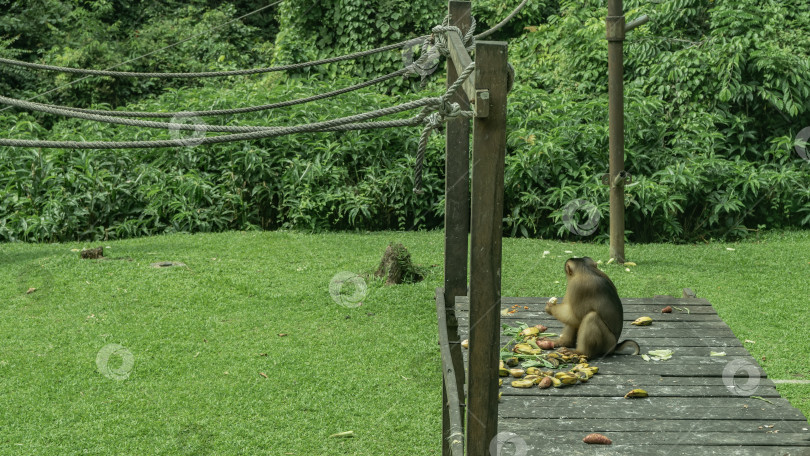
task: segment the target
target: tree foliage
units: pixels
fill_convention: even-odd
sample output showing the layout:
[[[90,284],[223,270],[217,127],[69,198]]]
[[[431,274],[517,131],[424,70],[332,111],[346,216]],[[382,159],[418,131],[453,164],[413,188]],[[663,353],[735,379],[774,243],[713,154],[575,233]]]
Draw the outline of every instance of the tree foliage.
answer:
[[[744,0],[729,3],[709,0],[624,0],[627,19],[648,13],[652,21],[628,34],[625,44],[625,167],[634,177],[626,192],[628,238],[637,241],[689,241],[712,237],[739,237],[762,227],[802,227],[810,224],[810,164],[793,151],[798,131],[810,124],[810,3],[806,0]],[[45,150],[0,148],[0,240],[48,241],[139,236],[165,232],[263,228],[336,229],[419,229],[441,227],[443,212],[443,138],[434,135],[428,146],[423,196],[411,193],[417,128],[303,135],[251,142],[176,149],[97,151]],[[67,66],[105,68],[145,55],[115,68],[134,71],[198,71],[242,68],[303,61],[363,50],[425,34],[446,14],[444,1],[330,0],[309,3],[287,1],[258,15],[217,27],[265,4],[247,0],[231,3],[196,1],[137,2],[36,0],[23,3],[0,0],[7,12],[0,17],[0,56]],[[606,9],[604,0],[536,0],[492,38],[508,41],[517,79],[509,100],[504,226],[506,235],[581,238],[567,229],[562,219],[571,201],[585,200],[604,222],[608,219],[608,188],[600,183],[608,158]],[[290,74],[193,81],[173,81],[66,76],[0,65],[0,90],[24,98],[72,82],[42,99],[63,104],[163,111],[218,109],[281,101],[345,86],[402,68],[404,53],[395,51],[354,61],[317,67]],[[440,92],[444,82],[439,69],[424,93],[415,92],[418,80],[402,80],[316,104],[220,119],[227,124],[290,125],[354,114]],[[2,137],[83,140],[168,139],[168,131],[135,129],[5,110],[0,113]],[[500,21],[518,1],[480,0],[472,4],[481,31]],[[605,239],[609,224],[601,222],[590,238]],[[193,39],[154,53],[187,36]]]

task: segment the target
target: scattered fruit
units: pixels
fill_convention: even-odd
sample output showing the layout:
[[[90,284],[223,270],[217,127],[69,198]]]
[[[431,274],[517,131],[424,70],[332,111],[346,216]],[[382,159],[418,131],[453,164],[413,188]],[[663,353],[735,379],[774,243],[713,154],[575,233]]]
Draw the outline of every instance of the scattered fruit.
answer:
[[[519,354],[532,354],[532,351],[537,349],[533,349],[529,344],[525,343],[518,343],[520,344],[516,344],[512,351]]]
[[[461,342],[461,346],[466,349],[469,348],[469,341],[470,340],[466,339]]]
[[[523,377],[525,375],[525,371],[523,369],[515,368],[514,369],[510,369],[509,372],[512,377],[519,378]]]
[[[667,306],[660,311],[663,313],[672,313],[673,310],[671,306]]]
[[[613,442],[607,437],[600,434],[594,433],[587,435],[584,439],[583,437],[583,442],[590,444],[602,444],[609,445]]]
[[[538,347],[541,349],[549,350],[554,348],[554,343],[550,340],[542,340],[537,342]]]
[[[520,335],[524,337],[532,336],[536,336],[537,335],[541,332],[539,328],[535,326],[533,327],[528,327],[521,331]]]
[[[534,382],[531,380],[521,379],[523,380],[516,380],[511,382],[512,387],[519,388],[529,388],[533,386],[534,386]]]
[[[543,377],[538,384],[539,388],[542,389],[546,389],[552,386],[553,381],[551,377]]]
[[[639,317],[631,323],[632,325],[641,326],[647,326],[651,324],[653,320],[649,317]]]
[[[633,389],[624,396],[624,398],[644,398],[648,397],[648,393],[645,390],[641,389]]]

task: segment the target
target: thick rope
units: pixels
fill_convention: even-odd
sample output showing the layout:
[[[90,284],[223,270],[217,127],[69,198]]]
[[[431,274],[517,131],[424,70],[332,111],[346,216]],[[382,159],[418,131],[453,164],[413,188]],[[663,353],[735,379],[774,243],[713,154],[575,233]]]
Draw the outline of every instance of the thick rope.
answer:
[[[413,192],[417,194],[424,193],[422,186],[422,179],[424,156],[430,134],[433,130],[439,129],[448,119],[459,117],[472,118],[475,114],[471,111],[462,111],[459,104],[449,102],[450,99],[475,69],[475,62],[471,62],[462,72],[450,87],[448,87],[444,94],[439,97],[440,103],[436,111],[426,117],[423,122],[424,126],[423,130],[421,134],[417,152],[414,176],[414,183]]]
[[[417,100],[397,106],[332,120],[288,127],[262,127],[263,130],[209,137],[186,139],[143,141],[95,141],[85,142],[0,139],[0,146],[87,149],[147,148],[170,147],[177,147],[257,139],[307,132],[339,131],[413,126],[421,124],[429,113],[440,106],[441,97]],[[419,114],[408,119],[373,122],[364,121],[416,108],[423,107]],[[171,124],[162,124],[169,129],[204,130],[204,125]],[[119,122],[123,119],[113,119]]]
[[[35,69],[68,73],[120,77],[165,78],[203,78],[227,76],[246,75],[293,70],[297,69],[355,59],[419,43],[428,36],[423,36],[378,48],[330,58],[279,66],[238,70],[207,72],[181,73],[128,72],[122,71],[97,70],[65,67],[33,63],[10,59],[0,58],[1,63]]]
[[[87,109],[58,105],[42,104],[53,108],[62,109],[90,114],[95,114],[119,117],[169,118],[180,116],[219,116],[255,112],[297,105],[334,97],[380,83],[393,78],[404,75],[411,70],[410,66],[391,73],[357,84],[340,89],[304,98],[262,105],[241,108],[201,111],[159,112],[135,111],[116,111]]]
[[[189,130],[219,132],[243,132],[272,130],[275,127],[249,126],[222,126],[202,124],[169,123],[128,119],[85,113],[63,109],[57,107],[0,96],[0,103],[32,111],[36,111],[56,115],[113,124],[117,124],[130,126],[152,128],[183,130]],[[193,116],[191,114],[180,113],[174,118],[188,118]]]
[[[497,31],[503,27],[515,17],[525,6],[528,2],[528,0],[523,0],[521,4],[520,4],[505,18],[501,22],[497,24],[493,27],[485,31],[480,34],[475,36],[475,39],[483,39],[487,37]]]
[[[378,48],[330,58],[279,66],[239,70],[209,72],[179,73],[131,72],[85,69],[33,63],[12,59],[0,58],[0,63],[34,69],[67,73],[121,77],[177,78],[199,78],[255,74],[291,70],[355,59],[395,49],[413,45],[428,39],[430,34]],[[518,14],[529,0],[524,0],[521,4],[500,23],[488,30],[473,37],[477,39],[483,39],[501,28]],[[464,37],[465,44],[468,40]]]
[[[88,114],[95,114],[116,117],[172,118],[174,117],[209,116],[228,115],[261,111],[297,105],[337,96],[354,91],[400,76],[414,74],[419,74],[418,70],[422,70],[423,75],[430,69],[423,67],[425,61],[428,60],[430,52],[423,51],[419,59],[404,68],[388,74],[357,84],[340,89],[304,98],[269,104],[242,108],[202,111],[155,112],[137,111],[117,111],[88,109],[42,103],[38,105],[52,108],[73,111]],[[473,35],[476,25],[475,19],[471,18],[472,22],[471,27],[462,39],[469,51],[474,45],[474,39]],[[450,29],[460,34],[460,30],[456,26]],[[425,45],[429,44],[427,39]]]

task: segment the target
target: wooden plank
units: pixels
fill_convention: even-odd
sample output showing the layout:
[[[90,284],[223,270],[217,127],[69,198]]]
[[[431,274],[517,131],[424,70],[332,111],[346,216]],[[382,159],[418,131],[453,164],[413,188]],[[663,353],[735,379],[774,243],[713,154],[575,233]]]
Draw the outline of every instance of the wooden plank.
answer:
[[[707,306],[712,307],[708,300],[697,298],[677,298],[666,296],[661,297],[645,298],[621,298],[623,306],[632,305],[660,305],[664,308],[666,305],[691,307],[692,306]],[[541,310],[544,306],[550,297],[503,297],[503,306],[507,307],[514,304],[537,305]],[[458,304],[462,306],[469,303],[469,299],[458,299]]]
[[[647,398],[626,399],[622,396],[604,397],[572,397],[528,395],[507,395],[504,390],[504,397],[514,398],[520,404],[535,408],[545,408],[554,410],[568,408],[582,408],[593,410],[602,408],[616,411],[624,409],[638,409],[653,408],[672,411],[672,419],[676,418],[680,412],[688,414],[683,416],[689,416],[689,409],[696,406],[705,407],[730,409],[737,412],[744,410],[757,410],[762,411],[785,410],[790,407],[790,403],[783,398],[770,398],[766,401],[754,398],[734,396],[724,397],[665,397],[651,396]],[[576,385],[566,389],[580,388],[587,385]],[[508,411],[508,406],[503,409]]]
[[[622,374],[618,375],[604,374],[600,371],[592,380],[585,384],[578,385],[577,388],[562,388],[542,390],[537,389],[537,394],[544,391],[548,393],[552,391],[556,394],[565,392],[567,394],[575,394],[579,387],[586,388],[604,385],[622,385],[634,387],[655,386],[665,387],[672,386],[683,387],[683,396],[688,396],[692,387],[715,386],[721,386],[725,387],[725,380],[721,377],[666,377],[656,374],[640,374],[626,375]],[[767,378],[759,377],[760,386],[767,387],[775,387],[774,382]],[[533,389],[528,389],[525,391],[536,391]]]
[[[675,310],[671,313],[667,314],[661,312],[663,306],[654,304],[650,305],[641,304],[623,305],[624,314],[633,313],[643,314],[655,318],[674,318],[682,316],[687,317],[693,315],[717,315],[716,310],[710,306],[698,306],[686,307],[689,311],[681,311]],[[545,304],[541,305],[531,304],[532,305],[521,304],[516,313],[505,317],[520,316],[525,314],[534,315],[539,315],[546,318],[551,318],[544,311]],[[469,310],[466,304],[463,306],[456,306],[456,312],[465,312]],[[512,310],[512,305],[508,305],[501,308]],[[523,309],[524,306],[530,309]]]
[[[615,444],[607,446],[585,444],[580,440],[577,444],[552,446],[534,442],[524,446],[520,452],[511,454],[553,456],[592,456],[616,455],[627,456],[763,456],[808,456],[807,447],[781,446],[777,448],[760,446],[742,447],[737,445],[725,446],[681,445],[682,446],[664,445],[660,446]],[[513,448],[510,442],[504,449],[502,454],[510,454],[507,448]]]
[[[443,377],[443,448],[447,449],[446,456],[464,456],[462,407],[460,400],[463,394],[458,385],[456,377],[456,370],[453,361],[448,336],[445,303],[443,297],[445,291],[439,287],[436,291],[436,300],[439,340]],[[463,367],[458,373],[463,375]]]
[[[445,177],[445,211],[444,300],[446,308],[444,314],[447,320],[448,339],[451,343],[459,340],[458,332],[454,309],[456,296],[467,296],[468,239],[470,222],[469,166],[470,122],[467,118],[459,117],[447,121]],[[470,3],[450,0],[447,5],[451,25],[459,27],[464,31],[468,30],[471,24]],[[450,347],[450,355],[455,374],[457,399],[455,403],[464,403],[463,390],[465,383],[465,372],[460,347],[453,343]],[[448,443],[452,440],[450,417],[443,415],[443,455],[455,454],[463,454],[463,442],[461,446],[462,453]],[[448,59],[447,66],[447,84],[448,88],[458,78],[458,73],[453,62]],[[469,110],[469,100],[458,92],[451,97],[449,101],[458,103],[462,110]]]
[[[446,33],[450,58],[457,74],[459,74],[473,62],[459,36],[454,32]],[[475,101],[476,87],[476,71],[468,77],[462,85],[462,88],[468,101]],[[481,89],[486,89],[489,87],[485,86]],[[486,63],[479,61],[483,65]]]
[[[724,386],[693,386],[686,388],[682,385],[674,386],[661,386],[654,384],[647,385],[635,382],[625,381],[621,384],[610,385],[606,384],[606,377],[612,377],[624,380],[624,376],[605,376],[584,384],[563,388],[551,388],[543,390],[535,388],[512,388],[507,380],[501,390],[504,396],[538,396],[543,397],[547,396],[562,397],[621,397],[631,390],[637,388],[643,388],[655,397],[729,397],[736,396]],[[757,387],[746,391],[745,397],[757,396],[765,398],[777,398],[781,397],[778,391],[773,387],[758,385]]]
[[[633,337],[632,339],[639,343],[642,349],[642,354],[650,350],[663,349],[674,349],[678,347],[704,347],[708,350],[715,351],[724,351],[729,348],[741,348],[742,346],[738,339],[726,337],[711,338],[713,337],[691,338],[686,337],[675,340],[665,337]],[[470,339],[464,330],[460,330],[459,334],[461,339]],[[501,339],[501,346],[505,345],[511,338],[505,337]],[[626,334],[621,339],[627,339]]]
[[[711,351],[723,351],[726,353],[726,357],[714,357],[717,359],[733,359],[733,357],[741,357],[750,356],[745,348],[741,347],[727,347],[723,348],[719,347],[710,347],[700,346],[689,347],[679,346],[676,348],[669,344],[669,349],[673,349],[674,351],[673,359],[677,362],[681,359],[690,359],[686,357],[708,357]],[[650,346],[644,346],[643,351],[644,352],[657,349]],[[660,344],[666,348],[665,341],[659,341]],[[751,357],[745,359],[751,360]],[[624,359],[620,357],[616,359]],[[720,350],[715,350],[717,348]]]
[[[683,432],[695,431],[697,427],[702,432],[765,433],[769,431],[780,433],[810,433],[802,429],[810,427],[807,423],[799,421],[781,421],[761,422],[749,420],[703,420],[695,421],[671,419],[651,420],[578,419],[561,419],[553,417],[536,419],[504,418],[500,421],[504,430],[516,432],[523,429],[532,428],[540,430],[545,429],[553,429],[560,432],[601,432],[605,433],[635,431],[656,432],[664,430]]]
[[[690,315],[684,315],[682,319],[680,315],[659,320],[653,315],[653,324],[649,326],[635,329],[669,329],[678,328],[682,330],[685,328],[695,329],[700,328],[727,328],[727,326],[717,315],[701,314],[695,314],[694,318]],[[501,316],[502,323],[512,326],[516,326],[520,323],[525,323],[531,325],[542,324],[550,328],[562,327],[562,324],[552,317],[546,314],[542,314],[542,316],[537,318],[532,318],[528,312],[522,314],[516,313],[510,316]],[[641,316],[649,316],[649,314],[640,313],[626,314],[625,312],[623,320],[630,330],[635,327],[629,325],[632,321]],[[468,317],[468,312],[459,312],[456,314],[461,322]]]
[[[667,345],[667,340],[671,340],[667,348],[674,349],[680,346],[734,347],[742,347],[741,343],[728,329],[724,330],[717,330],[717,335],[713,337],[695,337],[704,333],[704,331],[697,331],[687,330],[679,331],[676,329],[662,329],[655,331],[645,331],[640,329],[628,328],[622,331],[621,340],[628,339],[632,339],[640,343],[641,340],[649,341],[657,345]],[[502,346],[512,339],[510,336],[502,336],[500,340]],[[549,328],[548,332],[556,334],[560,333],[560,328]],[[459,335],[462,340],[466,338],[464,329],[460,329]],[[709,333],[714,332],[714,330],[706,330],[705,333]]]
[[[470,456],[489,456],[489,444],[497,433],[499,344],[500,324],[501,272],[504,166],[506,142],[507,43],[478,41],[476,45],[475,89],[488,89],[490,93],[490,109],[488,118],[475,118],[474,125],[472,207],[471,214],[470,340],[468,379],[467,452]]]
[[[643,447],[693,445],[714,446],[737,446],[742,444],[769,447],[777,447],[783,445],[810,446],[802,434],[794,433],[789,434],[759,433],[720,432],[701,432],[698,427],[689,432],[670,432],[662,430],[654,433],[653,439],[650,432],[630,432],[614,433],[609,436],[614,442],[631,445],[638,445]],[[545,431],[541,429],[521,429],[519,433],[512,430],[526,441],[527,445],[531,442],[537,442],[539,448],[552,445],[556,446],[579,445],[585,446],[581,440],[586,434],[559,434],[552,431]]]
[[[669,406],[658,405],[661,400],[667,399],[678,400],[678,398],[652,398],[632,400],[626,400],[622,398],[603,398],[599,397],[587,398],[588,401],[612,401],[609,407],[600,402],[600,406],[543,406],[550,397],[503,396],[499,409],[500,416],[514,418],[544,418],[581,419],[586,418],[609,419],[674,419],[695,420],[718,419],[807,421],[803,414],[795,408],[779,407],[770,407],[764,401],[765,406],[733,407],[719,407],[702,405],[703,398],[680,398],[679,405]],[[559,398],[570,404],[572,398]]]
[[[470,122],[468,118],[458,117],[447,122],[445,180],[445,252],[444,275],[445,301],[450,308],[455,306],[455,296],[464,296],[468,309],[467,288],[468,238],[470,222],[469,170]],[[459,27],[464,32],[471,26],[470,1],[451,1],[448,5],[448,13],[451,19],[450,24]],[[457,79],[458,75],[455,64],[451,58],[447,60],[447,84],[448,88]],[[470,105],[467,98],[457,92],[449,101],[459,103],[462,110],[469,110]]]

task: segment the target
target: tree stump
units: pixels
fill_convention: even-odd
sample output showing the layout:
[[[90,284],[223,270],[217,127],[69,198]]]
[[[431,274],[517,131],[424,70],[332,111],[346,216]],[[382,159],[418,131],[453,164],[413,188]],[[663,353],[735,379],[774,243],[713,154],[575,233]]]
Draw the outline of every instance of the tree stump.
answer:
[[[104,258],[103,253],[103,248],[101,247],[90,249],[83,249],[81,252],[81,259],[99,259]]]
[[[386,277],[385,285],[399,284],[404,283],[414,283],[423,280],[425,275],[422,269],[412,263],[410,254],[402,244],[389,244],[386,249],[379,266],[375,274],[376,277]]]

